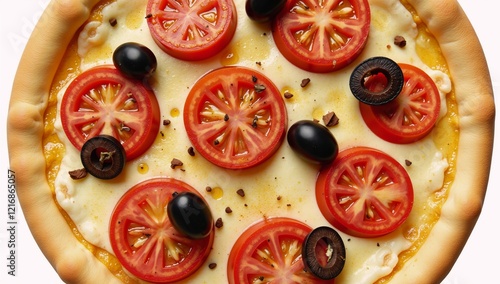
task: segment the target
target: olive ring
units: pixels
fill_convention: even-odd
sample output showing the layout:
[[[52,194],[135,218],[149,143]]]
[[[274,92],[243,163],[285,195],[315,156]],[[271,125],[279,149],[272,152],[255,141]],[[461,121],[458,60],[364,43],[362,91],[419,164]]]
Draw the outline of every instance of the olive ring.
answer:
[[[364,61],[354,69],[351,75],[349,84],[352,93],[360,102],[370,105],[380,105],[385,104],[395,99],[401,92],[403,88],[404,80],[403,72],[398,64],[389,58],[383,57],[373,57]],[[368,89],[365,84],[366,80],[371,76],[376,75],[380,73],[387,79],[387,84],[382,91],[373,91]]]
[[[126,154],[123,146],[117,139],[112,136],[106,135],[100,135],[91,138],[85,142],[82,147],[80,155],[82,163],[86,171],[93,176],[102,179],[112,179],[118,176],[122,171],[124,167],[126,159]]]
[[[305,239],[302,248],[302,258],[305,269],[319,278],[325,280],[333,279],[339,275],[344,266],[346,258],[346,253],[343,241],[339,234],[332,228],[324,226],[315,229],[308,234]],[[327,245],[325,256],[327,259],[325,265],[322,265],[318,259],[318,256],[316,252],[316,248],[321,240]]]

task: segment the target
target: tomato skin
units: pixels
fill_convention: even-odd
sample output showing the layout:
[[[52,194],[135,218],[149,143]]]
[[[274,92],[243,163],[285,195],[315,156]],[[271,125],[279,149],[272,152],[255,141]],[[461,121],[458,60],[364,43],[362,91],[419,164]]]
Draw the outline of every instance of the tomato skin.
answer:
[[[61,101],[61,120],[63,128],[70,142],[80,151],[85,141],[100,134],[110,135],[118,139],[125,149],[127,160],[132,160],[146,151],[154,141],[158,133],[160,122],[160,111],[157,100],[153,92],[147,88],[139,81],[128,79],[111,65],[105,65],[92,68],[82,73],[70,83]]]
[[[110,240],[112,248],[116,256],[125,269],[137,277],[145,281],[167,283],[178,281],[190,276],[202,265],[210,253],[214,239],[214,231],[213,226],[210,234],[202,239],[190,239],[175,230],[167,216],[166,207],[174,192],[190,192],[199,195],[196,190],[184,182],[169,178],[155,178],[139,183],[126,192],[114,208],[110,222]],[[184,251],[184,255],[180,252],[178,260],[164,256],[165,243]]]
[[[236,29],[237,23],[237,15],[235,6],[232,0],[224,0],[212,1],[201,0],[187,1],[165,0],[149,0],[147,6],[147,22],[152,36],[155,42],[168,54],[178,59],[190,61],[201,60],[206,59],[218,53],[231,41]],[[189,6],[186,2],[192,2]]]
[[[367,0],[336,1],[326,1],[321,6],[318,0],[301,1],[297,0],[288,0],[282,12],[277,15],[273,23],[273,38],[282,55],[293,64],[302,69],[313,72],[322,73],[335,71],[344,67],[356,59],[365,47],[370,29],[371,13],[369,4]],[[343,16],[340,11],[345,8],[353,10]],[[325,20],[320,23],[315,20],[318,18],[328,18],[328,24]],[[335,33],[336,39],[330,35]],[[338,43],[331,45],[331,41]],[[336,6],[328,5],[332,3]]]
[[[265,277],[266,280],[273,279],[273,283],[295,283],[291,279],[300,280],[300,283],[334,283],[331,281],[322,280],[309,273],[304,272],[304,265],[302,261],[301,248],[302,244],[308,233],[312,231],[311,227],[297,220],[284,217],[273,217],[264,219],[251,225],[246,231],[242,233],[234,245],[230,253],[228,263],[227,272],[229,284],[243,284],[252,283],[260,277]],[[257,249],[264,251],[268,251],[271,255],[266,259],[271,259],[275,262],[273,266],[267,261],[256,254]],[[291,245],[295,240],[298,243],[296,248]],[[282,246],[286,246],[286,252],[282,251]],[[291,264],[290,266],[285,264],[285,259]],[[289,253],[286,258],[282,253]]]
[[[388,234],[395,230],[406,220],[412,209],[414,197],[411,180],[406,171],[396,160],[381,151],[365,147],[354,147],[340,152],[334,163],[322,169],[318,176],[316,184],[316,199],[321,212],[328,221],[336,228],[352,236],[370,238]]]
[[[271,157],[281,145],[285,137],[287,125],[287,116],[285,104],[279,90],[272,81],[258,71],[244,67],[223,67],[214,70],[201,77],[191,89],[186,100],[183,113],[186,132],[194,147],[203,157],[217,166],[229,169],[243,169],[253,167],[262,163]]]
[[[433,80],[422,70],[414,66],[407,64],[399,64],[402,69],[405,83],[401,92],[395,100],[387,104],[378,106],[369,106],[360,102],[360,108],[361,114],[366,124],[376,135],[385,140],[392,143],[403,144],[412,143],[425,137],[431,132],[439,117],[441,105],[440,94]]]

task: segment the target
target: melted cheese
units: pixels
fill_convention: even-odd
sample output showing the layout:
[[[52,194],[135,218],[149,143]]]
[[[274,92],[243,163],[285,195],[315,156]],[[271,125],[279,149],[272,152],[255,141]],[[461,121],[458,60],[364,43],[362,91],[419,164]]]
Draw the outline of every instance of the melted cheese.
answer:
[[[69,216],[84,239],[90,243],[112,254],[108,233],[109,218],[116,203],[127,190],[139,182],[152,177],[165,176],[177,178],[197,188],[209,203],[215,219],[222,218],[225,225],[216,231],[213,249],[206,263],[194,277],[188,278],[185,283],[207,283],[212,279],[226,279],[226,269],[229,252],[237,237],[251,224],[264,217],[286,216],[298,219],[313,227],[329,225],[320,212],[315,201],[315,184],[318,166],[304,162],[290,148],[286,142],[268,162],[256,168],[243,171],[231,171],[215,167],[198,154],[191,158],[187,150],[191,145],[184,130],[182,115],[184,100],[195,81],[208,70],[231,64],[253,68],[267,75],[282,91],[294,94],[292,99],[285,100],[288,113],[289,125],[301,119],[319,119],[329,111],[334,111],[340,119],[340,125],[330,128],[342,149],[354,146],[369,146],[385,151],[402,164],[408,159],[413,163],[406,168],[412,180],[415,192],[415,206],[407,222],[400,228],[389,235],[373,239],[357,238],[341,233],[347,249],[347,263],[336,283],[371,283],[391,273],[398,263],[400,254],[410,248],[422,232],[422,224],[428,224],[427,203],[442,189],[449,162],[447,153],[441,153],[441,144],[436,144],[432,134],[420,141],[409,145],[397,145],[386,142],[374,135],[365,125],[359,113],[358,101],[351,95],[348,84],[351,71],[361,60],[373,56],[387,56],[398,62],[414,64],[424,70],[436,81],[444,102],[452,87],[450,79],[443,71],[433,70],[425,65],[417,53],[419,31],[411,13],[397,0],[371,0],[372,22],[368,43],[362,54],[354,63],[342,70],[328,74],[314,74],[298,69],[283,58],[273,43],[271,32],[267,27],[253,23],[246,16],[243,0],[235,0],[238,16],[237,31],[230,45],[217,56],[202,62],[184,62],[165,55],[151,38],[145,19],[145,1],[119,0],[103,8],[102,15],[88,22],[78,35],[77,52],[80,57],[78,69],[83,71],[99,64],[112,64],[112,52],[121,43],[132,41],[139,42],[151,48],[158,58],[158,68],[151,82],[161,109],[161,118],[170,120],[172,125],[162,126],[154,145],[142,156],[127,163],[123,173],[115,180],[107,181],[89,177],[76,181],[69,178],[68,171],[82,168],[78,152],[67,139],[61,126],[60,117],[56,114],[54,129],[65,149],[55,182],[56,200]],[[396,35],[404,36],[408,43],[404,49],[391,44]],[[170,168],[170,162],[175,157],[184,163],[183,170]],[[311,78],[311,84],[301,89],[300,84],[303,78]],[[441,117],[449,114],[446,103],[442,103]],[[65,86],[58,89],[57,101],[61,101]],[[242,187],[247,195],[243,199],[235,192]],[[207,263],[217,263],[217,269],[210,270]],[[117,25],[113,27],[109,24],[109,19],[117,19]],[[207,186],[217,189],[209,193],[204,190]],[[234,213],[224,213],[228,205]]]

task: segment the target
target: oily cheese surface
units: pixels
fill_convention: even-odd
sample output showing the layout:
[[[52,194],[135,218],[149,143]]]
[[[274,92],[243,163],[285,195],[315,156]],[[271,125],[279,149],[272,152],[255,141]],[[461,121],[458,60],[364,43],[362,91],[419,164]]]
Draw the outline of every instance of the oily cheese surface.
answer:
[[[375,239],[354,238],[344,234],[349,255],[345,268],[337,281],[346,283],[373,282],[390,273],[398,263],[398,254],[409,249],[421,234],[427,234],[425,226],[433,223],[435,216],[423,214],[431,196],[442,187],[449,162],[435,143],[433,135],[411,145],[394,145],[383,141],[368,130],[358,113],[358,102],[350,96],[346,83],[350,72],[338,72],[334,74],[312,74],[298,69],[282,58],[273,43],[269,30],[246,19],[243,3],[235,2],[238,8],[238,24],[237,31],[230,46],[214,59],[199,63],[186,63],[164,55],[151,39],[142,13],[132,12],[145,9],[145,2],[138,1],[131,5],[122,1],[117,1],[104,7],[97,17],[84,25],[75,46],[80,61],[79,68],[83,71],[101,64],[109,64],[113,50],[122,42],[135,41],[145,44],[158,54],[159,63],[152,85],[161,109],[162,117],[171,121],[171,125],[161,129],[153,146],[141,157],[128,163],[123,176],[110,182],[89,178],[76,182],[70,179],[67,172],[82,167],[78,163],[79,152],[68,144],[60,126],[60,117],[56,114],[54,128],[66,151],[55,180],[55,192],[57,201],[69,216],[84,239],[93,245],[112,253],[108,235],[109,217],[119,198],[138,181],[158,176],[169,176],[185,181],[204,194],[216,218],[224,219],[224,227],[216,230],[214,248],[207,262],[217,264],[219,269],[211,270],[205,265],[190,281],[201,281],[214,277],[225,278],[228,253],[237,236],[234,231],[241,232],[253,223],[265,217],[286,216],[300,220],[313,227],[328,225],[315,205],[314,184],[318,167],[302,162],[286,144],[266,163],[256,168],[236,173],[214,167],[200,156],[190,157],[186,151],[190,144],[182,128],[181,112],[188,89],[203,73],[226,64],[228,58],[238,57],[232,64],[256,69],[268,76],[281,90],[293,93],[295,98],[287,102],[289,124],[302,119],[319,119],[329,111],[334,111],[341,120],[339,127],[331,128],[342,149],[355,146],[370,146],[389,153],[399,161],[412,160],[412,166],[407,168],[416,189],[416,200],[414,209],[407,223],[390,235]],[[450,80],[444,70],[434,70],[424,65],[417,52],[417,42],[419,31],[410,12],[397,1],[372,1],[370,5],[374,19],[369,39],[386,39],[369,41],[360,59],[380,54],[390,57],[396,61],[419,65],[437,82],[444,101],[451,88]],[[390,43],[396,34],[408,38],[408,45],[402,50]],[[183,160],[183,170],[169,168],[172,158]],[[241,187],[247,193],[243,200],[234,192]],[[305,88],[300,88],[300,81],[310,77],[311,83]],[[202,190],[209,186],[219,193],[210,194]],[[60,102],[65,89],[63,85],[56,100]],[[447,105],[443,103],[442,118],[448,113]],[[114,27],[108,24],[113,17],[119,24]],[[332,87],[330,83],[333,76],[339,83]],[[224,213],[227,206],[234,211],[229,215]],[[140,171],[145,167],[149,168],[147,172]]]
[[[93,66],[110,62],[112,52],[119,42],[134,40],[144,43],[160,55],[160,51],[148,35],[143,19],[145,3],[137,0],[132,6],[124,1],[117,1],[102,9],[102,16],[93,16],[78,33],[78,40],[74,41],[62,66],[73,66],[77,72],[60,72],[61,76],[55,79],[49,108],[46,113],[45,142],[49,179],[54,182],[54,190],[58,204],[63,208],[91,251],[103,259],[109,259],[105,251],[110,252],[107,236],[108,217],[116,201],[126,190],[141,180],[157,176],[171,176],[187,182],[199,189],[209,202],[215,217],[224,218],[225,226],[216,232],[216,242],[209,261],[218,263],[218,270],[204,268],[195,279],[205,279],[209,276],[225,278],[227,252],[235,237],[232,231],[241,231],[255,221],[265,216],[289,216],[304,221],[313,227],[327,224],[313,203],[314,178],[318,169],[299,160],[285,143],[271,160],[261,167],[242,173],[215,169],[201,157],[190,157],[187,153],[189,142],[183,132],[181,111],[186,93],[175,90],[187,90],[199,76],[208,70],[229,64],[245,66],[261,71],[274,81],[281,90],[293,92],[295,97],[286,103],[290,124],[300,119],[320,119],[327,111],[335,111],[341,120],[339,126],[332,129],[342,148],[369,144],[389,153],[402,163],[407,160],[414,162],[408,170],[420,193],[408,224],[390,236],[373,240],[359,239],[342,235],[352,256],[339,279],[339,283],[353,283],[354,279],[372,282],[390,273],[397,264],[402,251],[419,247],[418,243],[436,220],[454,174],[455,150],[458,140],[454,94],[444,61],[420,56],[419,52],[428,42],[414,22],[414,17],[397,1],[370,1],[373,19],[368,46],[361,56],[366,58],[375,54],[384,54],[398,61],[418,65],[434,78],[446,102],[441,112],[441,121],[433,134],[416,144],[396,147],[377,138],[364,125],[359,116],[352,116],[357,110],[357,102],[349,95],[345,79],[352,65],[332,76],[339,76],[339,85],[332,88],[330,76],[313,74],[298,70],[281,58],[272,41],[269,29],[244,20],[243,1],[235,1],[238,8],[238,26],[236,34],[229,47],[213,59],[201,63],[187,64],[162,56],[153,86],[161,105],[162,118],[171,120],[172,124],[160,132],[152,148],[143,156],[127,165],[127,177],[111,183],[87,179],[76,184],[68,179],[67,171],[78,167],[78,152],[73,149],[61,131],[56,105],[68,82],[80,72]],[[407,48],[388,47],[395,35],[403,35],[408,41]],[[180,158],[184,163],[184,171],[169,169],[170,158]],[[120,30],[126,30],[126,34],[106,27],[110,16],[117,19]],[[244,203],[234,193],[239,188],[244,188],[247,193]],[[299,86],[302,78],[311,77],[311,85],[304,89]],[[443,142],[448,134],[454,134],[450,148]],[[223,210],[230,205],[236,214],[227,217]],[[216,194],[203,192],[206,185],[218,189]],[[98,190],[113,184],[113,190]],[[437,207],[429,214],[428,207]],[[283,196],[279,203],[276,196]],[[148,171],[141,170],[147,165]],[[88,189],[84,195],[82,188]]]
[[[170,120],[172,125],[160,130],[157,140],[144,156],[128,163],[124,173],[118,180],[104,181],[88,178],[75,183],[66,172],[81,167],[78,163],[79,152],[68,146],[55,182],[55,190],[57,201],[74,222],[84,239],[112,254],[108,234],[109,217],[118,199],[130,188],[139,181],[157,176],[168,176],[183,180],[199,190],[207,199],[215,217],[224,219],[224,227],[216,230],[217,237],[207,263],[217,263],[219,269],[211,270],[205,265],[194,278],[202,281],[216,276],[224,279],[228,253],[237,236],[232,231],[240,232],[263,217],[286,216],[300,220],[313,227],[329,224],[321,216],[314,199],[314,184],[318,168],[302,161],[285,145],[264,165],[237,173],[216,168],[199,156],[189,157],[186,150],[190,144],[182,130],[181,110],[187,90],[205,72],[223,65],[222,61],[236,56],[238,60],[231,64],[257,69],[269,77],[281,89],[295,93],[294,97],[287,105],[290,124],[301,119],[319,119],[329,111],[335,111],[341,121],[338,127],[332,129],[342,149],[355,146],[370,146],[389,153],[402,163],[410,159],[413,164],[408,170],[416,189],[416,204],[407,224],[390,235],[375,239],[354,238],[344,235],[349,253],[346,266],[338,280],[347,283],[358,281],[372,282],[390,273],[398,262],[398,254],[412,247],[411,236],[425,233],[419,224],[434,221],[422,220],[423,213],[430,196],[442,187],[448,162],[436,145],[432,135],[414,144],[395,147],[372,134],[365,126],[359,115],[358,102],[350,96],[346,84],[349,74],[311,74],[298,69],[282,58],[274,46],[268,31],[246,19],[242,3],[236,2],[239,14],[237,32],[230,47],[219,56],[206,62],[189,64],[163,55],[151,39],[141,13],[130,13],[145,8],[145,3],[139,1],[132,5],[119,1],[102,8],[101,17],[87,23],[79,34],[76,46],[82,71],[101,64],[108,64],[113,50],[124,41],[137,41],[150,47],[159,57],[159,65],[152,86],[161,107],[162,118]],[[411,14],[398,1],[372,1],[371,5],[374,21],[370,35],[371,39],[364,51],[363,58],[382,53],[396,61],[419,65],[439,83],[443,101],[452,88],[449,78],[442,70],[434,70],[424,65],[417,53],[416,41],[410,42],[403,50],[390,45],[395,34],[410,39],[418,37],[419,32]],[[55,130],[64,145],[69,145],[60,126],[60,118],[56,114]],[[184,161],[183,170],[169,168],[169,161],[174,158]],[[202,191],[207,186],[218,189],[219,197]],[[311,84],[306,88],[299,88],[302,78],[311,78]],[[244,200],[234,193],[240,187],[247,193]],[[118,29],[107,24],[112,17],[118,21]],[[330,82],[334,75],[339,84],[332,88]],[[225,207],[232,207],[232,215],[224,214]],[[447,113],[447,105],[443,104],[442,117]],[[144,173],[137,169],[145,166],[150,170]],[[64,86],[58,94],[58,102],[64,93]]]

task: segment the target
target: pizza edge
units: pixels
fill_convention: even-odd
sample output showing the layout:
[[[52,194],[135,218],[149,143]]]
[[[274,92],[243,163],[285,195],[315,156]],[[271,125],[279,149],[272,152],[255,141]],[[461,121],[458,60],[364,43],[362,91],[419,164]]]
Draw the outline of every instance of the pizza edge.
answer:
[[[417,252],[392,279],[396,283],[405,283],[425,275],[427,283],[438,283],[444,279],[457,259],[472,231],[481,212],[489,177],[489,173],[492,156],[495,110],[492,85],[485,57],[481,46],[474,29],[462,8],[456,0],[437,1],[429,1],[407,0],[416,10],[418,15],[438,41],[450,71],[459,112],[459,142],[456,165],[456,175],[446,201],[443,205],[440,218],[430,233],[427,240]],[[433,263],[423,262],[430,259]]]
[[[99,1],[62,0],[50,2],[27,45],[19,66],[14,83],[9,109],[7,130],[11,170],[15,170],[19,198],[25,217],[39,247],[60,276],[64,282],[119,282],[103,264],[75,238],[55,203],[52,195],[46,195],[50,191],[45,174],[45,160],[41,143],[44,126],[43,117],[52,80],[44,80],[54,76],[66,47],[77,30],[88,17],[91,10]],[[460,136],[457,166],[457,172],[467,172],[469,175],[457,175],[448,198],[442,209],[442,215],[429,236],[432,242],[426,241],[415,256],[409,260],[393,279],[397,283],[425,275],[428,283],[436,283],[445,277],[465,244],[479,216],[486,191],[493,143],[494,109],[493,92],[485,58],[474,30],[463,11],[455,0],[437,1],[426,1],[408,0],[439,42],[451,72],[460,112]],[[435,259],[433,265],[422,263],[421,259]],[[58,45],[44,45],[45,42],[58,42]],[[483,74],[471,79],[469,74]],[[450,28],[449,22],[456,23]],[[47,74],[43,78],[38,74]]]

